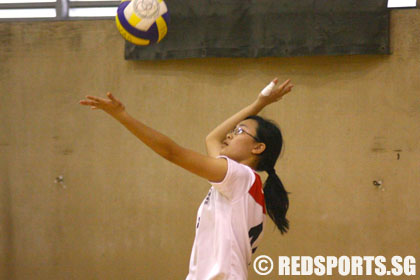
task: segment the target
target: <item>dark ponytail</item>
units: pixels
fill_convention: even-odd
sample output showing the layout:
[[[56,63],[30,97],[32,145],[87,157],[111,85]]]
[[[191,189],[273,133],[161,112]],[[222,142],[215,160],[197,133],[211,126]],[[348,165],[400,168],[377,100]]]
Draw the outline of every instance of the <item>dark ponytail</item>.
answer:
[[[285,189],[280,179],[277,175],[274,169],[275,164],[281,152],[283,141],[282,135],[280,129],[274,123],[259,116],[250,116],[245,119],[252,119],[257,121],[258,125],[256,137],[258,140],[266,145],[264,152],[260,154],[260,158],[256,170],[259,171],[264,171],[268,172],[268,177],[264,184],[264,193],[266,208],[268,214],[282,234],[286,233],[289,228],[289,222],[286,218],[286,214],[288,210],[289,206],[288,192]]]

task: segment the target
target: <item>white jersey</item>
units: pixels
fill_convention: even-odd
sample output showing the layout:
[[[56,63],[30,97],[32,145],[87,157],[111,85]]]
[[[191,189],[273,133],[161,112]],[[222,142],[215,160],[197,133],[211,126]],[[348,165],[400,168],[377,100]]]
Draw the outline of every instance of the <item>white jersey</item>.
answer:
[[[199,208],[197,216],[196,232],[190,260],[189,273],[186,280],[243,280],[248,278],[248,267],[251,262],[252,254],[256,249],[261,239],[265,220],[265,203],[260,176],[247,166],[236,162],[224,156],[219,156],[226,158],[228,162],[228,169],[225,177],[221,183],[210,182],[212,186]]]

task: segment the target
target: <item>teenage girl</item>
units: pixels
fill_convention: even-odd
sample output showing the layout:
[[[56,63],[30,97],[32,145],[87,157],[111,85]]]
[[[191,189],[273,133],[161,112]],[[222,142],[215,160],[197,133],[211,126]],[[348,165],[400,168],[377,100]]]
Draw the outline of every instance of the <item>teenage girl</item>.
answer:
[[[88,95],[79,104],[89,106],[93,109],[101,109],[116,119],[144,143],[164,158],[209,181],[212,186],[198,209],[195,238],[192,250],[187,280],[240,280],[247,279],[249,263],[261,239],[265,221],[265,213],[269,215],[282,234],[287,232],[289,225],[286,215],[289,206],[288,195],[274,169],[282,147],[282,134],[275,124],[257,115],[264,107],[279,100],[292,89],[293,85],[287,80],[277,87],[278,79],[273,79],[275,85],[268,97],[260,93],[255,101],[216,127],[206,138],[207,155],[201,154],[179,145],[166,136],[140,122],[127,113],[123,104],[109,92],[106,99]],[[269,174],[263,186],[260,177],[255,171],[265,171]]]

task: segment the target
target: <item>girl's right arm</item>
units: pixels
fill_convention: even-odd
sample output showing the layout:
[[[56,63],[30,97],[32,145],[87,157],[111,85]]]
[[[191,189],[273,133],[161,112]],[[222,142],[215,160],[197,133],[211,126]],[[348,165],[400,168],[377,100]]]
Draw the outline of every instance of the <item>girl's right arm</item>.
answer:
[[[140,140],[158,154],[167,160],[191,172],[212,182],[219,182],[223,180],[226,175],[228,164],[226,159],[222,158],[217,158],[206,156],[181,146],[165,135],[144,124],[140,121],[135,119],[125,111],[125,106],[110,93],[107,93],[108,99],[92,96],[86,96],[86,99],[80,101],[81,105],[89,106],[93,109],[101,109],[110,115],[118,121]]]
[[[233,129],[236,125],[247,117],[252,115],[256,115],[266,106],[279,100],[286,94],[291,91],[293,85],[291,84],[289,79],[279,86],[273,89],[270,95],[266,96],[259,94],[257,99],[251,104],[247,106],[223,122],[207,135],[206,140],[206,144],[207,154],[211,157],[217,157],[220,152],[222,143],[226,137],[227,133]],[[276,77],[273,81],[276,85],[278,81]]]

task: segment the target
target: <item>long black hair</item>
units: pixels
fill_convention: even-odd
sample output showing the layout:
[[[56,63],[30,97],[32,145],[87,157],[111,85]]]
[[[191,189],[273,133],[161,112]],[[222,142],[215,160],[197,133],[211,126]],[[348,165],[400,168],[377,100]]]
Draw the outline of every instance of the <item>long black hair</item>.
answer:
[[[276,173],[274,167],[279,156],[283,145],[283,138],[280,130],[275,123],[259,116],[254,115],[246,118],[247,119],[252,119],[257,121],[258,125],[256,133],[256,137],[258,140],[266,145],[265,150],[259,155],[260,159],[256,168],[257,171],[264,171],[268,172],[268,177],[264,184],[264,192],[266,208],[268,214],[282,234],[286,233],[289,228],[289,222],[286,216],[289,206],[288,192],[285,189],[280,179]]]

